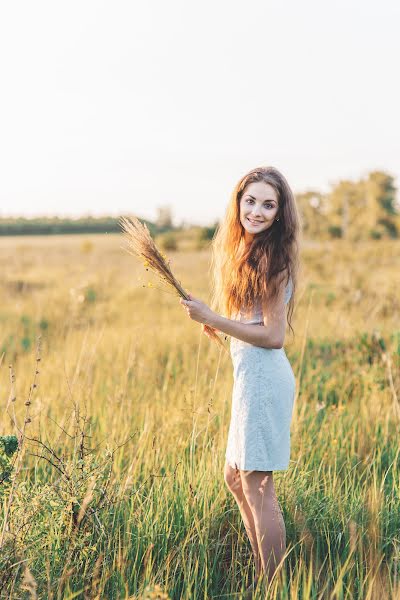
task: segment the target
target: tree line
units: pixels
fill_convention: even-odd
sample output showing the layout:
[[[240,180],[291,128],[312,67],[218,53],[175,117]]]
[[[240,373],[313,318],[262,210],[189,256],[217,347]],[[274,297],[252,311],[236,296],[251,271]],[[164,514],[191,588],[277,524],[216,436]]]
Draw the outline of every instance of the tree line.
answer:
[[[372,171],[365,177],[357,181],[343,180],[336,184],[329,193],[325,194],[312,190],[296,195],[296,199],[301,215],[304,237],[308,239],[319,239],[340,238],[354,241],[370,239],[391,238],[398,238],[400,231],[400,208],[397,196],[397,190],[392,176],[384,171]]]
[[[59,217],[48,217],[26,218],[22,217],[12,218],[0,218],[0,235],[38,235],[67,234],[112,233],[121,232],[121,228],[119,224],[119,217],[84,217],[76,219]],[[141,219],[148,227],[151,234],[154,235],[169,228],[160,227],[148,220]]]
[[[353,241],[386,238],[398,238],[400,234],[400,208],[393,176],[386,172],[377,170],[370,172],[367,176],[356,181],[342,180],[333,186],[330,192],[324,194],[316,190],[309,190],[295,195],[301,218],[303,234],[306,239],[322,240],[340,238]],[[76,219],[59,217],[15,218],[0,218],[0,235],[36,235],[94,233],[120,233],[119,217],[96,217],[88,216]],[[189,228],[189,223],[174,227],[171,205],[158,207],[158,215],[154,223],[137,215],[148,227],[152,236],[168,232],[177,232]],[[204,241],[212,239],[218,224],[217,220],[213,225],[201,228],[199,235]]]

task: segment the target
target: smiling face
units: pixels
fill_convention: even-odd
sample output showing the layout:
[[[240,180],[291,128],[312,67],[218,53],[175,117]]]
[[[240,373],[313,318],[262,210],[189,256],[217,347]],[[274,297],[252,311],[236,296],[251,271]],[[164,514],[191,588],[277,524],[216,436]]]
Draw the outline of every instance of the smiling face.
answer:
[[[279,205],[278,204],[278,195],[275,189],[269,184],[262,181],[251,183],[247,185],[242,195],[240,202],[240,221],[245,231],[245,243],[251,242],[255,234],[259,233],[273,226],[278,214]]]

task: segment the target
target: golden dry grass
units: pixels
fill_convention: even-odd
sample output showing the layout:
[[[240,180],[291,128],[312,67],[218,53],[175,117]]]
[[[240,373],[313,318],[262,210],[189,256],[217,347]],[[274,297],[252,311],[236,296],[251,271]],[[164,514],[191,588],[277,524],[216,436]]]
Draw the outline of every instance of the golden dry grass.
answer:
[[[251,553],[237,507],[224,485],[222,472],[229,417],[232,380],[230,358],[203,335],[199,324],[188,320],[175,295],[147,286],[160,283],[121,248],[123,235],[112,235],[0,238],[1,283],[0,386],[5,407],[10,389],[9,364],[15,372],[16,412],[21,423],[34,371],[37,334],[42,334],[40,372],[32,403],[28,435],[49,445],[63,460],[69,480],[48,463],[49,455],[33,441],[27,444],[12,511],[10,544],[2,564],[11,576],[1,592],[26,584],[37,591],[39,597],[158,597],[154,585],[172,598],[235,597],[250,569]],[[289,554],[284,587],[271,598],[395,598],[399,591],[399,467],[400,242],[377,241],[353,246],[339,241],[303,245],[301,274],[294,319],[295,338],[287,334],[285,349],[297,378],[297,393],[293,420],[291,465],[288,472],[275,474],[276,487],[285,518]],[[191,293],[207,302],[209,250],[168,253],[174,273]],[[11,418],[3,412],[0,434],[15,433]],[[81,457],[78,444],[83,432],[90,452]],[[25,514],[26,526],[18,531],[17,522]],[[103,487],[107,489],[106,504],[101,507]],[[15,564],[24,559],[29,571]]]

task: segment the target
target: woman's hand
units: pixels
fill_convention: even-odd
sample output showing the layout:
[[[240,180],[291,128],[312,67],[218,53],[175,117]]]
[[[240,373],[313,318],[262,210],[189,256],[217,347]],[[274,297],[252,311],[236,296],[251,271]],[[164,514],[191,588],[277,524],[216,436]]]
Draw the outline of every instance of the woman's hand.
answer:
[[[209,332],[210,329],[214,332],[218,334],[218,333],[222,333],[217,329],[216,328],[209,326],[204,325],[206,324],[202,324],[202,329],[205,335],[211,339]],[[208,331],[207,329],[206,327],[208,327]]]
[[[209,308],[205,303],[200,300],[195,298],[190,294],[188,294],[190,299],[186,300],[182,298],[179,300],[181,304],[187,312],[190,318],[200,323],[210,326],[216,313]]]

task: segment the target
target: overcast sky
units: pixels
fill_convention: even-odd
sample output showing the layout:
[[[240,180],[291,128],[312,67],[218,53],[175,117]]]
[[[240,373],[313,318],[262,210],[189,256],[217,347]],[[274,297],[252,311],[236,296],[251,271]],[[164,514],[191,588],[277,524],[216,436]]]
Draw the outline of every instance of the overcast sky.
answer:
[[[158,205],[171,204],[176,223],[182,220],[206,224],[222,217],[234,185],[246,171],[260,165],[272,165],[283,171],[295,193],[311,188],[326,191],[341,178],[358,179],[374,168],[390,171],[400,188],[400,124],[399,111],[400,3],[396,0],[336,0],[332,2],[317,0],[210,0],[108,1],[11,0],[0,5],[0,215],[134,214],[153,220]]]

